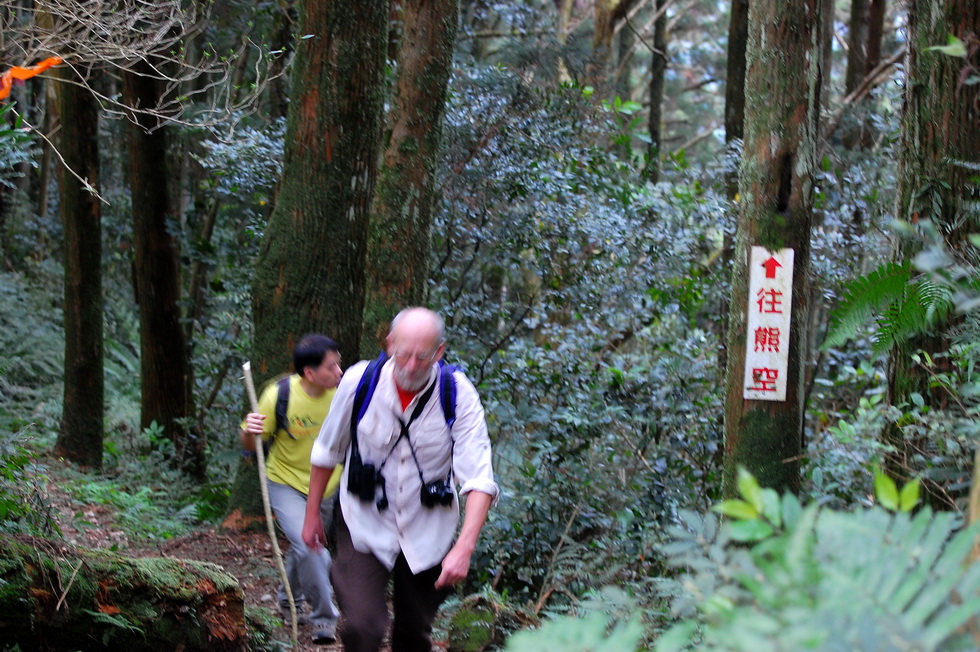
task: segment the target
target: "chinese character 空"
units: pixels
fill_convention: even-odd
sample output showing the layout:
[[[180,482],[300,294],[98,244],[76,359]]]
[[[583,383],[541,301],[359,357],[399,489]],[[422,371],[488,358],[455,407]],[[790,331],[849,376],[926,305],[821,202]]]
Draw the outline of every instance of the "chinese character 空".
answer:
[[[778,379],[779,369],[759,368],[753,368],[752,375],[754,385],[748,389],[759,391],[767,391],[776,392],[776,380]]]

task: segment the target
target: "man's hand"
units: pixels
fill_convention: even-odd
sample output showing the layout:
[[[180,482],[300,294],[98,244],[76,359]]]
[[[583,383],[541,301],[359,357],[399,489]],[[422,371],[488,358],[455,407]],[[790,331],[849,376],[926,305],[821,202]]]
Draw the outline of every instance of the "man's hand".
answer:
[[[254,452],[255,448],[256,435],[263,435],[263,423],[267,416],[260,413],[248,413],[245,418],[245,428],[239,431],[240,441],[242,448],[247,451]]]
[[[325,542],[324,530],[320,514],[318,512],[314,515],[307,515],[304,521],[302,532],[302,539],[309,549],[315,551],[324,546]]]
[[[307,498],[305,517],[302,532],[302,538],[307,547],[312,551],[324,546],[326,539],[322,522],[321,509],[322,499],[325,489],[334,470],[333,467],[327,468],[312,463],[310,477],[310,492]]]
[[[247,432],[253,435],[263,435],[264,423],[266,416],[260,413],[248,413],[245,418],[246,426],[246,432]]]
[[[435,589],[449,588],[455,585],[461,581],[467,576],[470,565],[470,560],[473,552],[472,548],[468,549],[461,546],[461,542],[457,542],[450,550],[442,562],[442,570],[440,575],[435,584]]]
[[[486,518],[492,502],[492,496],[478,491],[472,491],[467,494],[464,521],[458,539],[443,560],[441,573],[435,584],[436,589],[448,588],[460,582],[466,577],[470,564],[471,557],[476,547],[477,538]]]

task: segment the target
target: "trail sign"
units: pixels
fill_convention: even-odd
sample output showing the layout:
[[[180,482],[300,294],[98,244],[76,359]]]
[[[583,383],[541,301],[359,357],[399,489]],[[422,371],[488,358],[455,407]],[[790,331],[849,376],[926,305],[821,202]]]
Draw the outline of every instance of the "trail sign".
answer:
[[[746,351],[743,387],[743,398],[753,400],[786,401],[791,315],[794,250],[787,248],[773,253],[762,247],[752,246],[749,265],[749,284]]]

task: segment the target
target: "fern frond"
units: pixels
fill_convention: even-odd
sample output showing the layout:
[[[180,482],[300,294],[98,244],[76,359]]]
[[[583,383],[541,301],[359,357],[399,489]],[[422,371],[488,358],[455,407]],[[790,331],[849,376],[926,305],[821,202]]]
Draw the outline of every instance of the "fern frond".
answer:
[[[890,262],[882,265],[868,274],[853,280],[846,286],[839,305],[832,313],[830,327],[821,348],[826,349],[841,345],[856,336],[859,329],[867,324],[873,316],[902,297],[912,276],[911,266],[907,263],[903,264]]]
[[[878,329],[875,336],[874,352],[881,355],[897,343],[906,341],[912,337],[926,332],[937,325],[945,322],[954,308],[953,295],[950,288],[934,282],[926,277],[920,277],[907,284],[901,300],[893,302],[882,314],[878,321]]]

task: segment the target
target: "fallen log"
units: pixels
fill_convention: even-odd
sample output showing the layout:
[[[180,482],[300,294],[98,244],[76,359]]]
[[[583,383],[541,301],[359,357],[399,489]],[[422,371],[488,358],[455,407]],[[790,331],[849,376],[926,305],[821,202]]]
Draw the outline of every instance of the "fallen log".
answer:
[[[248,649],[243,591],[235,578],[213,563],[166,558],[129,558],[106,550],[81,550],[40,538],[19,536],[0,541],[0,642],[27,650],[122,650],[240,651]]]

